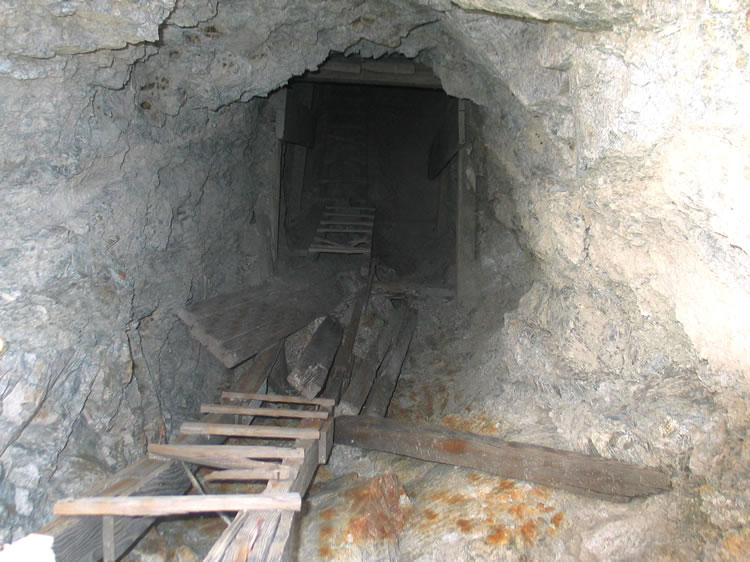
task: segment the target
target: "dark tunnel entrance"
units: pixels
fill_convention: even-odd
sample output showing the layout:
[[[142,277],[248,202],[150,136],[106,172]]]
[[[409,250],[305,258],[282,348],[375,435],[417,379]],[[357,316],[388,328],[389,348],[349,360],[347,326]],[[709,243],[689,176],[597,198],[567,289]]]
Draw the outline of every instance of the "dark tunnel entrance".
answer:
[[[332,77],[325,73],[332,61],[342,68],[342,58],[334,56],[317,74],[294,81],[286,88],[279,205],[281,248],[297,256],[307,255],[326,205],[370,206],[376,209],[371,255],[379,262],[394,270],[400,278],[427,285],[455,287],[456,281],[455,265],[457,182],[456,154],[458,147],[458,101],[436,86],[435,79],[415,87],[409,82],[415,74],[401,74],[416,65],[401,57],[375,61],[359,61],[360,72],[340,72]],[[375,62],[382,66],[379,72],[367,72],[367,65]],[[404,86],[399,81],[401,76],[408,77]],[[351,57],[343,60],[351,65]]]

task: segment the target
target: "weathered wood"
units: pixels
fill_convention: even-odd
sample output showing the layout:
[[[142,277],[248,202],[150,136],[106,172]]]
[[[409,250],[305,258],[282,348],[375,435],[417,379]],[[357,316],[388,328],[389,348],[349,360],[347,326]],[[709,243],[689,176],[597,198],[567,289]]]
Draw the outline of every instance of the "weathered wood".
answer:
[[[317,430],[310,428],[266,426],[260,425],[247,426],[240,424],[211,424],[199,422],[184,422],[180,428],[180,432],[187,435],[219,435],[229,437],[248,437],[272,439],[315,439],[319,436]]]
[[[309,343],[303,352],[297,365],[291,371],[287,378],[288,382],[306,398],[315,398],[323,388],[336,352],[340,345],[343,331],[339,323],[328,315],[314,333]]]
[[[291,458],[302,458],[305,452],[299,447],[285,447],[258,445],[192,445],[178,444],[174,445],[150,444],[147,452],[162,456],[191,456],[195,458],[203,458],[207,459],[216,458],[265,459],[272,458],[282,459]]]
[[[150,517],[196,513],[207,513],[221,511],[275,510],[282,511],[301,511],[301,498],[299,493],[277,493],[275,494],[240,494],[157,496],[101,497],[90,497],[59,500],[54,507],[55,515],[92,516],[112,515],[134,517],[146,516]]]
[[[369,280],[367,285],[361,292],[356,300],[352,309],[350,318],[346,328],[342,343],[336,354],[329,379],[323,392],[322,396],[330,401],[332,407],[338,401],[341,395],[341,390],[344,380],[350,375],[353,365],[354,360],[353,349],[357,333],[360,323],[362,313],[369,299],[371,288],[371,283]]]
[[[327,398],[313,398],[309,399],[295,396],[267,394],[251,393],[245,393],[231,392],[227,391],[222,393],[222,399],[235,400],[258,400],[263,402],[278,403],[285,403],[311,405],[315,405],[325,407],[335,406],[335,401]]]
[[[437,89],[441,88],[441,81],[433,75],[429,68],[422,65],[416,65],[414,74],[390,73],[367,71],[353,72],[354,67],[350,70],[335,70],[322,67],[319,71],[305,74],[301,79],[306,81],[328,83],[340,83],[370,85],[410,87],[416,88]]]
[[[190,483],[184,474],[180,463],[158,461],[147,458],[142,458],[89,490],[89,495],[114,496],[166,494],[183,493],[190,488]],[[102,529],[101,518],[90,518],[58,517],[38,530],[38,534],[52,537],[55,556],[58,562],[93,562],[102,558]],[[238,367],[233,389],[239,392],[256,392],[261,389],[278,354],[278,343],[257,354],[255,358]],[[118,518],[114,519],[115,551],[117,556],[121,556],[148,528],[154,522],[153,518]],[[176,441],[183,443],[220,443],[225,437],[181,436]],[[232,416],[208,415],[203,420],[214,422],[231,421]]]
[[[188,327],[192,335],[228,367],[233,367],[269,345],[276,342],[306,325],[316,317],[334,308],[342,298],[342,292],[334,277],[325,277],[311,273],[294,280],[277,280],[230,295],[216,297],[200,303],[189,305],[178,311],[178,315]]]
[[[148,453],[148,458],[161,461],[176,461],[220,469],[244,469],[257,468],[257,465],[264,465],[263,461],[252,460],[242,457],[225,457],[197,456],[186,453],[173,452],[167,455],[162,455],[154,453]]]
[[[102,520],[102,540],[103,562],[115,562],[116,558],[116,548],[115,533],[114,518],[111,516],[105,516]]]
[[[368,396],[363,409],[363,415],[385,416],[398,380],[417,322],[417,312],[409,308],[404,314],[404,320],[395,341],[391,346],[379,370],[377,378]]]
[[[339,404],[336,408],[336,415],[355,415],[359,413],[366,400],[375,379],[377,371],[393,341],[399,331],[403,321],[403,311],[399,308],[394,308],[389,318],[377,337],[368,349],[365,358],[361,361],[355,361],[355,366],[349,384],[343,394]]]
[[[449,98],[446,104],[444,112],[443,120],[437,134],[431,143],[429,150],[428,163],[428,178],[431,179],[435,178],[454,156],[458,152],[459,141],[458,100],[455,98]]]
[[[456,431],[437,426],[408,424],[378,417],[348,416],[336,418],[335,442],[402,455],[428,461],[465,467],[505,477],[534,482],[547,486],[616,501],[626,501],[633,497],[646,496],[671,489],[670,476],[659,471],[618,461],[535,445],[506,441],[491,437]]]
[[[252,408],[248,407],[223,404],[202,404],[200,409],[201,413],[225,414],[246,415],[257,417],[288,418],[305,419],[325,419],[328,415],[324,412],[281,408]]]
[[[249,560],[267,561],[279,559],[278,551],[283,551],[291,531],[292,514],[240,512],[212,548],[203,562],[233,562]],[[305,449],[305,460],[287,459],[282,464],[290,467],[296,472],[293,480],[269,482],[264,493],[268,494],[288,492],[294,492],[304,495],[318,466],[319,440],[297,440],[294,445]],[[303,420],[299,426],[318,430],[322,429],[322,423],[318,420]],[[283,520],[283,525],[278,523]]]
[[[205,476],[205,481],[242,481],[265,480],[285,480],[290,478],[291,474],[290,468],[281,464],[277,464],[272,468],[234,469],[215,471],[210,473]]]

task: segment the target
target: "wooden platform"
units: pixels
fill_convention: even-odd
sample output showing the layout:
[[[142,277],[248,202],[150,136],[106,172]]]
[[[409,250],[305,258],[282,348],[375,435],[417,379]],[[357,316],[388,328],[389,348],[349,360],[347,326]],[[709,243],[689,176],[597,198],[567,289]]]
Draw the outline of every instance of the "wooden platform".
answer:
[[[370,254],[372,249],[372,241],[375,218],[375,208],[369,207],[357,207],[328,205],[325,208],[313,242],[309,249],[311,253]]]
[[[176,312],[189,329],[191,334],[227,367],[231,368],[251,357],[256,353],[301,328],[318,316],[329,312],[341,301],[343,294],[335,278],[309,274],[299,274],[293,279],[273,279],[259,286],[246,289],[237,293],[216,297],[190,305]]]

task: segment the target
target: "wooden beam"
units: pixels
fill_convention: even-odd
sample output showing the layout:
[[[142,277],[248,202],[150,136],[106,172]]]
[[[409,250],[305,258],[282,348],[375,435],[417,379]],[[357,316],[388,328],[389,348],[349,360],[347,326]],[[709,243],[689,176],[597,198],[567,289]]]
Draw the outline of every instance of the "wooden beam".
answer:
[[[354,360],[353,348],[360,323],[362,313],[369,299],[371,288],[371,282],[372,276],[370,276],[367,286],[363,289],[354,304],[351,314],[343,339],[342,343],[337,352],[329,379],[323,392],[323,396],[327,398],[332,402],[331,407],[339,400],[341,394],[341,390],[344,380],[350,375]]]
[[[322,69],[316,72],[308,73],[298,80],[313,82],[330,83],[338,83],[406,87],[433,89],[443,88],[440,80],[433,75],[431,70],[425,71],[417,65],[413,74],[403,74],[362,71],[358,73],[336,70]]]
[[[378,370],[387,352],[398,333],[403,321],[403,311],[399,308],[394,308],[387,321],[376,338],[368,349],[364,359],[355,364],[349,384],[342,395],[340,403],[336,408],[336,415],[355,415],[359,413],[366,400],[376,376]]]
[[[465,467],[509,478],[529,481],[552,487],[614,501],[627,501],[633,497],[646,496],[671,489],[670,476],[659,471],[618,461],[535,445],[500,440],[496,438],[451,430],[443,427],[402,423],[383,418],[347,416],[336,418],[335,442],[407,456],[427,461]]]
[[[309,399],[295,396],[255,393],[240,393],[227,391],[222,393],[222,399],[235,400],[258,400],[263,402],[278,403],[285,403],[311,405],[315,405],[323,407],[330,407],[335,405],[335,401],[327,398],[313,398]]]
[[[167,494],[184,493],[191,485],[179,462],[165,462],[142,458],[89,490],[88,495],[113,496]],[[37,534],[52,537],[55,556],[58,562],[94,562],[102,559],[102,523],[100,518],[58,517],[38,530]],[[232,389],[241,392],[256,392],[262,387],[278,355],[278,344],[274,344],[260,353],[252,360],[238,367],[236,375],[237,379]],[[142,518],[115,518],[114,523],[115,551],[117,556],[121,556],[148,528],[155,520],[146,517]],[[221,443],[225,437],[181,436],[176,440],[180,443]],[[203,420],[215,422],[231,421],[234,416],[208,415]]]
[[[313,335],[310,341],[304,350],[297,365],[291,371],[287,378],[288,382],[306,398],[313,398],[318,395],[323,388],[336,352],[340,345],[343,331],[339,323],[330,316],[326,316]]]
[[[196,458],[213,458],[265,459],[272,458],[280,459],[291,458],[303,458],[303,450],[298,447],[287,447],[256,445],[191,445],[179,444],[175,445],[163,444],[150,444],[147,452],[163,456],[192,456]]]
[[[382,416],[386,415],[396,385],[417,324],[417,312],[409,308],[404,314],[404,319],[395,341],[391,346],[380,368],[377,379],[373,385],[363,409],[363,414],[367,415]]]
[[[59,500],[55,505],[54,510],[55,515],[89,516],[100,516],[107,515],[137,517],[153,517],[194,513],[259,510],[301,511],[301,498],[299,493],[279,493],[274,495],[258,494],[239,494],[158,496],[104,497],[88,497]]]
[[[266,480],[284,480],[289,479],[291,475],[291,471],[288,466],[280,465],[275,465],[274,468],[233,469],[214,471],[209,473],[204,477],[205,481],[243,481]]]
[[[200,408],[201,413],[223,414],[246,415],[258,417],[286,418],[309,419],[323,419],[327,418],[326,412],[301,410],[282,408],[254,408],[224,404],[202,404]]]
[[[266,426],[260,425],[247,426],[240,424],[213,424],[198,422],[184,422],[180,428],[180,432],[187,435],[216,435],[236,437],[248,437],[272,439],[315,439],[319,436],[317,430],[310,428]]]

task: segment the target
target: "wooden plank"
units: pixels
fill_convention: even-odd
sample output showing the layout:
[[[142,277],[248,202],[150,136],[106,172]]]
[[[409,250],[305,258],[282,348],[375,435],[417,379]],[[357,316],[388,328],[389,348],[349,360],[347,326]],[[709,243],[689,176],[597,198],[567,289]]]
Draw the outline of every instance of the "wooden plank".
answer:
[[[282,465],[275,465],[275,468],[233,469],[214,471],[207,474],[204,479],[207,481],[243,481],[266,480],[285,480],[290,478],[291,474],[289,467]]]
[[[315,231],[318,233],[371,233],[372,229],[368,227],[367,228],[351,227],[320,227]]]
[[[353,254],[371,254],[371,248],[340,248],[320,246],[312,246],[309,248],[309,252],[314,253],[318,252],[325,253]]]
[[[342,226],[374,226],[374,220],[351,221],[345,220],[325,220],[325,219],[320,222],[321,225]]]
[[[227,414],[244,415],[259,417],[288,418],[307,419],[324,419],[328,416],[325,412],[313,411],[309,411],[281,408],[252,408],[241,406],[222,404],[202,404],[200,409],[201,413]]]
[[[232,562],[250,560],[256,561],[279,560],[289,537],[294,514],[282,514],[270,512],[259,514],[251,512],[240,512],[214,545],[203,562]],[[293,480],[273,482],[269,482],[265,490],[266,494],[293,492],[303,495],[307,489],[318,466],[319,440],[297,440],[294,445],[305,449],[305,460],[287,459],[283,464],[292,467],[296,474]],[[300,423],[300,428],[313,428],[319,431],[323,424],[318,420],[305,420]]]
[[[375,379],[377,371],[393,341],[399,332],[404,318],[402,309],[394,308],[387,321],[374,341],[368,349],[364,359],[360,362],[356,362],[350,382],[343,394],[340,402],[336,409],[336,415],[355,415],[359,413],[366,400]]]
[[[191,486],[180,463],[157,461],[144,457],[95,486],[89,491],[89,495],[112,496],[167,494],[184,493]],[[102,523],[100,518],[88,518],[60,517],[53,520],[35,533],[53,538],[53,548],[57,562],[94,562],[103,558],[102,543]],[[236,368],[236,381],[232,389],[241,392],[256,392],[262,387],[278,355],[279,344],[274,344],[261,352],[253,359]],[[115,553],[120,556],[153,524],[154,518],[118,518],[114,519]],[[176,441],[184,443],[210,442],[217,443],[223,441],[225,437],[181,436]],[[209,415],[203,419],[214,422],[231,421],[231,416]]]
[[[232,494],[181,496],[141,496],[119,497],[95,497],[64,499],[55,503],[54,510],[55,515],[82,516],[95,516],[110,515],[136,517],[150,516],[149,517],[198,513],[257,510],[301,511],[301,498],[299,493],[278,493],[273,495],[259,494]]]
[[[390,348],[380,368],[377,379],[373,385],[363,409],[364,415],[385,416],[387,411],[394,391],[417,324],[417,312],[411,308],[404,312],[404,319],[396,339]]]
[[[329,399],[329,406],[333,407],[340,397],[343,383],[350,375],[354,360],[353,348],[360,323],[362,313],[369,300],[374,272],[373,268],[367,285],[361,292],[354,304],[342,343],[337,352],[329,379],[323,392],[324,399]]]
[[[115,562],[116,558],[116,548],[115,533],[114,518],[111,516],[105,516],[102,520],[102,540],[103,562]]]
[[[167,455],[163,455],[152,453],[148,453],[148,458],[161,461],[176,461],[219,469],[256,469],[260,465],[264,465],[263,461],[252,460],[242,457],[234,457],[196,456],[188,453],[182,454],[174,452]]]
[[[279,395],[256,393],[242,393],[226,391],[222,393],[222,399],[241,400],[257,400],[265,402],[278,403],[287,403],[309,405],[314,405],[326,407],[334,406],[336,401],[326,398],[313,398],[309,399],[296,396]]]
[[[291,371],[287,378],[288,383],[306,398],[315,398],[323,388],[336,352],[341,342],[343,330],[339,323],[332,316],[327,316],[318,327],[302,354],[297,364]]]
[[[384,73],[368,71],[357,74],[346,72],[323,69],[316,72],[309,72],[297,79],[311,82],[330,83],[340,83],[370,85],[406,87],[434,89],[438,89],[442,87],[440,80],[433,75],[431,71],[425,71],[418,66],[414,74],[406,74]]]
[[[263,425],[254,425],[250,426],[239,424],[216,424],[197,422],[184,422],[180,429],[181,433],[188,435],[220,435],[228,437],[240,437],[274,439],[315,439],[318,437],[316,430],[308,428],[267,426]]]
[[[344,295],[334,277],[310,273],[292,281],[277,281],[229,295],[221,296],[188,306],[178,311],[178,315],[188,327],[191,334],[227,367],[233,367],[264,348],[306,325],[316,317],[333,309]]]
[[[465,467],[505,477],[534,482],[547,486],[618,501],[668,491],[671,487],[670,476],[659,471],[618,461],[535,445],[506,441],[491,437],[456,431],[437,426],[408,424],[378,417],[349,416],[336,418],[335,441],[343,444],[388,452],[428,461]]]
[[[178,444],[174,445],[164,444],[148,444],[148,452],[162,456],[177,455],[181,456],[190,455],[197,458],[240,458],[244,459],[273,458],[283,459],[288,458],[302,458],[304,451],[298,447],[288,447],[257,445],[192,445]]]

